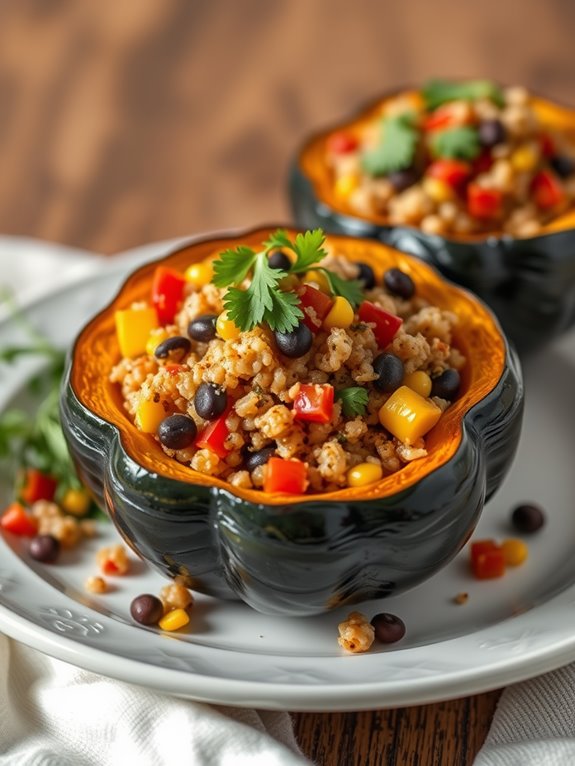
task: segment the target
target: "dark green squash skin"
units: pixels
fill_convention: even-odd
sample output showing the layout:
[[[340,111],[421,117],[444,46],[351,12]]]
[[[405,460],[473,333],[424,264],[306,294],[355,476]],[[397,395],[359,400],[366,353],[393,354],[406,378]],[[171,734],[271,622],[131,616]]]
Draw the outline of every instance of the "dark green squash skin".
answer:
[[[380,225],[336,211],[324,202],[317,199],[313,186],[296,161],[290,178],[290,199],[295,222],[301,228],[321,227],[325,232],[375,239],[402,251],[420,258],[434,266],[448,279],[471,290],[493,309],[508,336],[513,340],[521,353],[532,351],[568,329],[575,323],[575,230],[567,230],[526,239],[515,239],[510,236],[489,237],[481,241],[459,242],[436,235],[431,235],[413,227]]]
[[[235,497],[231,491],[196,486],[147,472],[124,452],[117,429],[87,410],[78,400],[70,384],[70,362],[62,387],[61,416],[64,433],[81,477],[110,516],[129,545],[161,573],[170,576],[185,574],[195,590],[221,598],[239,598],[263,613],[297,616],[324,612],[337,606],[382,597],[419,584],[443,566],[458,552],[471,535],[486,500],[495,492],[510,466],[519,438],[523,405],[523,382],[516,353],[507,348],[505,370],[495,389],[465,414],[461,444],[452,459],[405,491],[384,499],[336,503],[305,499],[288,506],[255,505]]]

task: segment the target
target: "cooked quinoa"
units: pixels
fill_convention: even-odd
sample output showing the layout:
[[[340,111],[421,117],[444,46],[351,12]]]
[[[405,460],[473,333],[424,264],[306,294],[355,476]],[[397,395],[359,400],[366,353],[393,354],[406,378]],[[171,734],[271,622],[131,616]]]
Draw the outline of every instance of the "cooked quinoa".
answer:
[[[209,259],[201,279],[187,280],[183,288],[183,298],[171,322],[152,331],[144,353],[122,358],[111,372],[111,380],[121,388],[125,408],[138,427],[151,434],[167,455],[201,473],[222,479],[238,489],[268,489],[270,459],[283,459],[282,470],[304,466],[301,490],[317,494],[372,482],[398,470],[412,460],[424,459],[427,454],[424,436],[400,439],[382,424],[382,410],[390,398],[407,390],[435,421],[458,393],[441,385],[451,376],[457,378],[466,358],[452,344],[457,315],[429,304],[415,292],[408,296],[411,278],[396,269],[376,282],[370,268],[350,261],[327,243],[327,254],[318,266],[348,281],[362,277],[363,300],[354,310],[346,300],[321,293],[316,270],[300,275],[287,286],[301,296],[304,320],[315,319],[309,349],[295,357],[281,352],[277,334],[263,323],[242,332],[225,318],[226,288],[217,288],[210,279],[213,272]],[[364,318],[366,305],[379,316],[390,317],[397,326],[383,347],[377,324]],[[319,299],[333,306],[320,324],[305,296]],[[310,397],[321,399],[319,411],[304,409]],[[381,358],[400,374],[394,384]],[[175,440],[166,429],[166,421],[179,427]],[[186,428],[192,436],[177,440]],[[144,311],[147,306],[132,306],[133,312]],[[352,407],[348,398],[360,397]],[[217,430],[219,442],[213,440]]]
[[[431,234],[445,235],[480,234],[497,230],[519,237],[535,236],[544,225],[573,205],[575,198],[575,141],[572,133],[547,123],[534,98],[522,87],[499,88],[496,84],[481,81],[468,83],[428,83],[421,91],[404,93],[387,100],[367,120],[332,134],[326,141],[327,162],[332,176],[333,192],[339,203],[360,216],[384,218],[389,224],[416,226]],[[392,132],[396,136],[387,153],[384,145]]]

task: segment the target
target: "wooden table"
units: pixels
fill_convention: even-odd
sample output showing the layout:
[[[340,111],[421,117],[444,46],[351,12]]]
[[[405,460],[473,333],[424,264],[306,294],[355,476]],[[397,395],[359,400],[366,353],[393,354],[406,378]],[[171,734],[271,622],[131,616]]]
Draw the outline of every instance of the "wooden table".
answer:
[[[284,186],[291,157],[306,133],[349,113],[387,88],[420,81],[431,75],[484,76],[523,83],[566,102],[575,103],[575,70],[572,65],[572,34],[575,6],[566,0],[537,3],[530,0],[485,0],[478,6],[446,0],[384,3],[373,0],[242,0],[97,0],[0,0],[0,232],[44,238],[109,254],[150,241],[221,228],[290,221]],[[470,765],[486,734],[498,696],[495,692],[461,700],[408,709],[342,714],[296,714],[296,731],[303,750],[321,766]]]

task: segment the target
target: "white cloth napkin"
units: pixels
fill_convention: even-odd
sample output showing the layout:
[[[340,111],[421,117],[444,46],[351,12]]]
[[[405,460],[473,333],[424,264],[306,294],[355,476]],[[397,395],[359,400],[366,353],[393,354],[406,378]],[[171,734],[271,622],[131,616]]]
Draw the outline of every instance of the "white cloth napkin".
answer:
[[[474,766],[573,766],[575,762],[575,665],[570,665],[558,670],[525,682],[508,687],[502,694],[489,732],[484,745],[474,761]]]
[[[308,763],[297,748],[289,714],[206,705],[174,698],[125,683],[114,681],[47,657],[0,634],[0,766],[141,766],[160,766],[176,764],[184,766],[304,766]]]
[[[179,699],[100,676],[48,657],[0,634],[0,766],[160,766],[176,764],[183,766],[305,766],[309,763],[296,745],[290,714],[208,705]],[[87,275],[103,264],[100,257],[47,243],[7,237],[0,239],[0,292],[6,288],[23,304],[51,289]],[[152,247],[143,253],[126,257],[127,262],[135,264],[154,256],[157,248]],[[7,310],[0,305],[0,316]]]

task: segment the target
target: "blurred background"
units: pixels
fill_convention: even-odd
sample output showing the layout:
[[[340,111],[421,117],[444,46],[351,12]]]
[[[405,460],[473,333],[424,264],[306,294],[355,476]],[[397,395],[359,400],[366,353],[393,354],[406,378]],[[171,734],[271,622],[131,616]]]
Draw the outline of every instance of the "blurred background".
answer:
[[[290,161],[307,133],[345,116],[390,87],[420,82],[431,76],[481,76],[524,85],[575,106],[575,69],[572,55],[575,5],[567,0],[483,0],[479,3],[423,0],[165,0],[0,0],[0,233],[29,235],[108,253],[147,242],[221,228],[290,220],[285,188]]]

